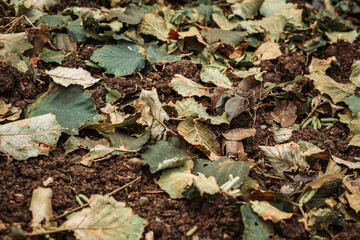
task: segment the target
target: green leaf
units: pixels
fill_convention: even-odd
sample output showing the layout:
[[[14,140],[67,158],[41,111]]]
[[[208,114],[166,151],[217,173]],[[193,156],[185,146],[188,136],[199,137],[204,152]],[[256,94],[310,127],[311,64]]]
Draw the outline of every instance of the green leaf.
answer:
[[[241,206],[241,210],[242,218],[244,226],[244,230],[243,239],[246,240],[261,240],[270,239],[270,237],[274,232],[273,225],[269,222],[265,221],[261,218],[252,210],[251,205],[250,203],[246,203],[245,205]]]
[[[198,172],[203,173],[206,177],[214,176],[219,186],[223,185],[224,183],[228,182],[230,173],[234,178],[239,176],[239,181],[232,187],[237,188],[244,182],[244,177],[248,175],[251,168],[256,164],[240,161],[235,161],[226,157],[222,157],[217,160],[212,162],[208,160],[201,160],[195,161],[194,167],[192,171],[194,174]]]
[[[279,10],[284,9],[296,8],[296,5],[292,3],[287,3],[286,0],[265,0],[261,6],[260,8],[260,12],[263,16],[267,17],[276,12]]]
[[[71,85],[67,88],[57,84],[51,83],[47,92],[38,96],[30,106],[28,106],[27,113],[28,117],[33,117],[43,115],[49,113],[53,113],[61,125],[66,127],[69,129],[65,132],[68,134],[77,134],[80,126],[87,120],[93,120],[97,116],[97,112],[95,108],[94,102],[91,97],[89,93],[85,93],[82,87],[77,85]]]
[[[184,165],[185,161],[194,158],[194,155],[189,151],[187,146],[182,140],[182,139],[177,136],[173,136],[168,142],[163,140],[150,147],[142,154],[141,159],[144,163],[149,165],[151,173],[155,173],[156,172],[164,169],[182,166]]]
[[[99,195],[92,195],[89,201],[89,206],[74,214],[59,227],[62,229],[66,229],[74,232],[77,239],[86,240],[105,240],[120,239],[137,240],[141,238],[146,224],[146,220],[135,214],[133,212],[130,208],[125,207],[125,203],[116,201],[113,197],[106,195],[105,196]]]
[[[146,50],[146,54],[149,60],[152,64],[160,64],[160,65],[165,63],[178,61],[181,60],[181,56],[177,55],[171,55],[166,53],[162,48],[151,45],[152,46],[147,47]]]
[[[139,7],[134,4],[130,3],[126,8],[125,11],[122,9],[118,10],[120,9],[114,8],[110,9],[110,18],[117,17],[120,22],[122,22],[126,23],[130,25],[136,25],[140,23],[144,16],[144,14]]]
[[[176,168],[165,170],[162,174],[157,184],[171,196],[169,197],[176,199],[184,197],[182,193],[193,185],[199,192],[202,197],[205,193],[211,195],[212,195],[220,191],[219,187],[216,182],[215,178],[211,176],[207,178],[200,172],[198,176],[191,174],[190,170],[193,164],[192,160],[185,161],[185,166],[183,167]]]
[[[264,0],[245,0],[240,3],[237,3],[231,6],[231,8],[234,14],[239,16],[243,18],[244,19],[252,19],[256,16],[257,16],[259,8],[263,4]]]
[[[227,89],[231,89],[233,86],[232,82],[230,80],[227,76],[220,72],[220,71],[218,68],[209,66],[204,66],[200,74],[200,77],[202,81],[207,83],[210,82],[214,84],[219,87],[222,87]]]
[[[0,47],[1,45],[0,52],[0,56],[1,56],[5,57],[8,53],[12,52],[23,53],[27,50],[31,48],[32,48],[32,46],[28,40],[27,36],[25,32],[21,32],[21,33],[0,34]]]
[[[203,35],[209,44],[220,41],[224,43],[229,44],[234,46],[238,46],[244,39],[248,34],[244,31],[233,31],[218,29],[208,28],[202,30],[201,35]]]
[[[306,169],[310,167],[301,154],[300,147],[297,143],[292,142],[286,144],[271,146],[258,146],[269,160],[274,170],[275,175],[279,176],[284,177],[284,171],[294,170],[301,169]]]
[[[46,24],[48,28],[55,28],[59,26],[60,27],[65,27],[71,19],[71,17],[70,16],[56,15],[43,15],[45,16],[41,16],[39,20],[36,22],[35,26],[39,26],[41,23],[45,23]]]
[[[104,86],[108,93],[106,95],[106,103],[111,103],[119,99],[124,96],[117,90],[115,89],[111,89],[106,85],[108,84],[104,84]]]
[[[343,41],[348,42],[351,44],[355,41],[358,36],[357,30],[355,28],[355,30],[348,32],[325,32],[326,36],[329,38],[329,42],[332,43],[336,43],[341,40],[345,40]]]
[[[106,68],[106,73],[113,74],[116,76],[124,76],[129,75],[135,73],[139,71],[145,67],[145,61],[143,53],[143,48],[136,44],[128,42],[123,42],[118,45],[106,45],[99,49],[94,52],[90,59],[93,61],[98,62],[100,66]]]
[[[47,114],[40,116],[21,120],[6,124],[0,126],[0,151],[13,157],[18,160],[25,160],[31,157],[35,157],[39,155],[48,155],[51,150],[55,147],[61,134],[66,129],[58,123],[54,114]]]
[[[356,86],[352,84],[344,84],[338,83],[330,77],[324,74],[316,72],[314,72],[309,75],[305,76],[313,80],[314,82],[315,87],[323,94],[325,94],[329,95],[335,104],[340,102],[344,102],[347,103],[350,96],[353,95],[356,88]]]
[[[352,72],[350,76],[350,80],[356,87],[360,87],[360,61],[355,61],[352,66],[351,68]]]
[[[63,85],[61,86],[67,87],[72,84],[84,86],[82,87],[87,88],[95,84],[96,82],[100,81],[100,78],[96,79],[91,76],[90,72],[87,71],[81,68],[75,69],[77,68],[72,68],[62,67],[60,66],[56,68],[49,71],[45,70],[46,74],[47,74],[58,84]]]
[[[256,201],[250,201],[253,211],[263,218],[263,220],[270,220],[274,223],[277,223],[282,220],[287,219],[289,219],[295,214],[291,213],[284,212],[273,206],[268,202],[264,201],[260,201],[254,200]]]
[[[360,97],[358,96],[352,95],[349,97],[348,106],[349,104],[349,109],[354,113],[356,113],[360,112]]]
[[[185,97],[196,96],[205,96],[209,97],[211,96],[210,92],[210,88],[206,87],[191,80],[179,74],[175,74],[175,77],[171,80],[170,85],[173,88],[181,95]]]
[[[85,34],[86,32],[83,26],[83,23],[81,18],[79,18],[74,21],[69,21],[67,26],[66,27],[69,34],[71,35],[72,39],[79,43],[79,42],[83,42],[86,40],[86,36]]]
[[[171,24],[158,15],[150,12],[145,14],[144,17],[138,27],[138,31],[143,34],[150,35],[151,35],[162,41],[163,41],[167,42],[168,32],[169,34],[170,28],[176,29]]]
[[[53,51],[49,49],[45,48],[44,48],[40,55],[40,59],[43,61],[48,63],[53,62],[60,64],[61,64],[65,57],[65,52],[63,51]]]
[[[181,136],[188,142],[205,153],[209,158],[210,160],[214,160],[218,159],[221,153],[220,147],[215,134],[205,125],[197,121],[190,117],[187,120],[180,122],[177,128],[179,135]]]
[[[204,120],[210,120],[211,123],[217,125],[224,123],[229,123],[229,121],[226,117],[226,113],[220,116],[210,116],[207,112],[205,107],[201,104],[197,102],[196,102],[194,98],[187,98],[180,101],[177,101],[174,105],[175,108],[178,113],[179,117],[179,118],[194,117],[194,118],[198,117],[203,119]]]

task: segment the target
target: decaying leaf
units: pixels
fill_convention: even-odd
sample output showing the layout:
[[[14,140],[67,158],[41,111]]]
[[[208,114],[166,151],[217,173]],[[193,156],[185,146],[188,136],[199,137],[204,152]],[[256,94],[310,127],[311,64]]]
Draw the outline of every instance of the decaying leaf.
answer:
[[[326,72],[327,69],[331,67],[331,63],[332,61],[336,61],[336,57],[334,56],[324,59],[320,59],[313,57],[312,58],[311,63],[309,66],[309,71],[310,73],[315,72],[321,71],[322,72]]]
[[[18,160],[25,160],[31,157],[35,157],[39,155],[48,155],[51,150],[55,147],[61,134],[66,129],[58,123],[55,115],[51,114],[44,115],[17,121],[0,126],[0,151],[9,155]]]
[[[99,195],[92,195],[89,201],[89,206],[74,214],[59,227],[74,232],[77,239],[86,240],[91,239],[106,240],[122,238],[122,239],[137,240],[141,238],[144,228],[146,224],[146,220],[135,214],[133,212],[130,208],[125,207],[125,203],[116,201],[113,197],[106,195],[105,196]]]
[[[268,60],[275,59],[280,56],[282,55],[280,48],[280,45],[271,41],[267,41],[267,42],[261,44],[259,48],[256,50],[255,54],[262,60]]]
[[[22,111],[20,108],[10,106],[12,105],[11,103],[7,104],[2,100],[0,98],[0,123],[4,121],[12,121],[17,120],[20,116]]]
[[[271,111],[271,115],[274,119],[277,122],[284,128],[292,126],[295,123],[297,116],[296,114],[297,108],[295,103],[287,100],[281,100],[276,107],[272,113]]]
[[[301,155],[300,147],[297,143],[292,142],[284,144],[273,146],[259,146],[259,147],[269,159],[272,166],[276,175],[283,177],[284,175],[284,171],[288,171],[292,169],[295,170],[299,168],[301,169],[305,169],[309,168],[309,165]]]
[[[255,212],[265,220],[270,220],[275,223],[285,219],[289,219],[294,215],[293,213],[289,213],[282,211],[277,208],[273,206],[268,202],[264,201],[260,201],[254,200],[256,201],[250,201],[252,209]]]
[[[292,135],[292,133],[293,129],[289,128],[280,128],[276,126],[274,126],[270,128],[270,129],[273,134],[274,139],[277,143],[281,143],[286,141],[289,140]]]
[[[96,79],[91,76],[90,72],[87,71],[81,68],[75,69],[77,68],[72,68],[62,67],[61,66],[49,71],[45,71],[56,83],[61,85],[67,87],[71,84],[81,85],[85,88],[87,88],[91,86],[100,80],[100,78]]]
[[[30,207],[30,211],[32,212],[32,221],[31,225],[33,229],[34,232],[37,231],[48,228],[54,225],[51,221],[51,220],[53,216],[51,199],[52,197],[52,190],[49,188],[45,188],[39,187],[35,189],[34,188],[32,195]]]
[[[139,26],[139,32],[145,34],[151,35],[154,36],[160,40],[165,41],[166,43],[170,28],[174,28],[171,24],[158,15],[150,12],[151,13],[146,13]]]
[[[221,153],[219,143],[217,142],[216,135],[205,125],[195,120],[191,116],[187,120],[180,122],[177,129],[180,136],[181,136],[188,142],[205,153],[209,158],[210,160],[214,160],[218,159]]]
[[[139,110],[140,110],[142,115],[138,122],[143,123],[151,127],[151,136],[155,137],[161,134],[166,130],[163,124],[164,121],[169,120],[169,117],[165,111],[163,110],[162,105],[158,97],[156,89],[151,90],[153,91],[142,90],[137,106],[141,106]]]
[[[225,109],[226,115],[230,122],[233,118],[234,118],[241,114],[242,112],[246,111],[249,103],[248,99],[237,95],[233,97],[227,100],[227,101],[225,104]]]
[[[183,96],[187,97],[194,96],[204,96],[211,97],[210,88],[206,87],[191,80],[179,74],[175,74],[175,77],[171,80],[170,85],[173,88],[180,94]]]
[[[75,136],[70,136],[63,146],[65,150],[65,153],[69,153],[74,151],[78,149],[90,149],[94,147],[99,144],[106,146],[109,146],[109,142],[106,139],[92,140],[87,137],[86,138],[82,138]]]
[[[239,141],[249,137],[255,136],[256,132],[257,132],[255,128],[234,128],[236,129],[231,129],[224,132],[221,134],[228,140]]]
[[[0,46],[1,44],[0,52],[0,56],[6,57],[7,53],[13,52],[22,53],[31,48],[32,48],[32,46],[28,40],[27,36],[25,32],[20,32],[22,33],[16,33],[0,34]]]

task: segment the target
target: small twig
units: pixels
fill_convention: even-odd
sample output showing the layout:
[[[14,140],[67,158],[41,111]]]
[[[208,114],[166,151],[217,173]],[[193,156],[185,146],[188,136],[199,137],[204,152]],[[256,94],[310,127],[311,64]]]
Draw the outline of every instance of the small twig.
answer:
[[[117,189],[108,194],[106,194],[110,196],[125,188],[137,181],[141,179],[141,176],[139,176],[139,177],[130,182],[126,184],[121,187],[120,187]]]
[[[162,190],[159,190],[155,191],[143,191],[140,193],[145,194],[157,194],[164,193],[166,192]]]
[[[308,231],[309,231],[308,224],[308,219],[304,211],[302,206],[299,206],[300,211],[304,219],[304,228]]]

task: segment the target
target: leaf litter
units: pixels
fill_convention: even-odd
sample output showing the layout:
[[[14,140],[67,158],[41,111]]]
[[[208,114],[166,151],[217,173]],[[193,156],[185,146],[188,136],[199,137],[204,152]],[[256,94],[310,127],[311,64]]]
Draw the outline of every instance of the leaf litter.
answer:
[[[129,239],[152,238],[191,238],[234,239],[238,238],[253,239],[276,237],[291,239],[324,238],[356,234],[347,227],[358,220],[359,208],[357,182],[360,131],[358,103],[359,43],[357,36],[358,21],[352,17],[357,5],[327,4],[325,10],[315,2],[308,4],[296,4],[277,0],[228,2],[227,10],[201,1],[175,8],[160,1],[154,5],[138,4],[123,5],[118,1],[88,3],[80,0],[77,7],[65,2],[66,11],[58,1],[24,2],[13,6],[5,4],[4,11],[14,18],[2,22],[1,37],[1,108],[1,178],[5,188],[0,191],[5,203],[0,210],[6,214],[0,220],[0,234],[10,234],[10,225],[20,221],[22,229],[13,227],[13,235],[42,235],[49,233],[59,238],[72,233],[79,239],[90,239],[93,229],[113,239],[123,234]],[[34,217],[37,230],[30,228],[31,218],[27,207],[31,201],[29,189],[33,190],[49,177],[56,179],[47,186],[56,191],[52,198],[54,215],[48,203],[45,213]],[[139,223],[127,229],[126,222],[104,222],[98,219],[119,219],[117,213]],[[95,220],[80,226],[75,220],[85,215]],[[67,221],[63,217],[79,203],[80,207]],[[47,126],[50,118],[55,128],[41,129]],[[24,142],[20,145],[13,145],[16,138]],[[136,216],[125,204],[148,221]],[[50,82],[48,75],[64,87]],[[280,190],[285,186],[290,186],[286,192]],[[103,208],[103,213],[92,209]]]

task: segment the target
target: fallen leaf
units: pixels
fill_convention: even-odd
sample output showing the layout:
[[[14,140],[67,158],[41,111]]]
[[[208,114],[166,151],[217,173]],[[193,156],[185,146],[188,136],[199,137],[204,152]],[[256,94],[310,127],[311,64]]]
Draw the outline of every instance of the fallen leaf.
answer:
[[[179,74],[175,74],[175,77],[171,80],[170,85],[173,88],[180,94],[183,96],[187,97],[196,96],[204,96],[211,97],[210,88],[206,87],[191,80]]]
[[[248,99],[245,98],[237,95],[227,100],[225,104],[225,109],[226,115],[229,120],[230,121],[239,115],[243,112],[246,111],[249,103]]]
[[[276,122],[277,122],[284,128],[292,126],[295,123],[297,116],[296,114],[297,108],[295,103],[287,100],[281,100],[276,107],[272,113],[271,111],[271,115]]]
[[[257,131],[256,130],[255,128],[234,128],[236,129],[231,129],[224,132],[222,134],[227,140],[238,141],[242,140],[249,137],[255,136]]]
[[[269,202],[265,201],[260,201],[254,200],[256,201],[250,201],[252,209],[255,212],[265,220],[270,220],[274,223],[277,223],[282,220],[286,219],[290,219],[294,214],[295,213],[289,213],[282,211],[275,207],[270,204]]]
[[[35,189],[34,189],[32,193],[31,203],[30,206],[30,210],[32,213],[32,218],[31,225],[33,229],[34,232],[54,226],[54,222],[51,222],[52,218],[53,218],[52,205],[51,199],[52,197],[52,190],[49,188],[45,188],[39,187]]]

